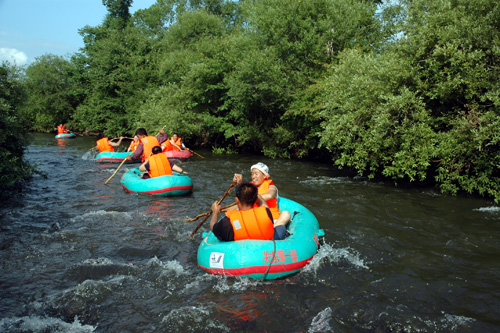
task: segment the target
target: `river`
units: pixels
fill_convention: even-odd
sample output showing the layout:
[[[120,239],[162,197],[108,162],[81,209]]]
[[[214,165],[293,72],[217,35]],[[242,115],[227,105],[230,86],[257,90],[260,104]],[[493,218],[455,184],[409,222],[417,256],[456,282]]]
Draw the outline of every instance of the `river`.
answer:
[[[119,165],[94,163],[95,153],[88,151],[95,143],[95,138],[83,137],[58,141],[50,134],[33,134],[25,157],[47,176],[35,175],[22,194],[5,203],[1,210],[1,264],[0,331],[11,332],[220,332],[239,331],[262,332],[500,332],[500,208],[490,200],[469,196],[448,197],[431,188],[400,188],[391,183],[369,181],[360,177],[347,177],[328,164],[290,160],[276,160],[250,155],[215,155],[205,150],[195,151],[206,158],[194,156],[181,164],[194,182],[193,194],[174,197],[159,197],[125,193],[119,181],[124,171],[137,165],[124,165],[108,184],[103,185]],[[212,202],[219,199],[230,185],[235,171],[250,179],[250,166],[259,161],[266,163],[281,195],[298,202],[314,213],[326,235],[317,255],[300,273],[284,279],[260,282],[249,279],[209,275],[197,266],[196,255],[208,222],[192,237],[188,237],[199,222],[184,222],[188,218],[209,210]],[[233,202],[234,191],[222,204]]]

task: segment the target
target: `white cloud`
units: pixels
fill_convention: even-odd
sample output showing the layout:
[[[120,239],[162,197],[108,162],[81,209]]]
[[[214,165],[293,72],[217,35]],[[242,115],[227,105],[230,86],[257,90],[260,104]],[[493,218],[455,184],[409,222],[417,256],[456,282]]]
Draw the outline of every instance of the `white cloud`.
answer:
[[[28,59],[27,55],[23,52],[16,49],[8,48],[0,48],[0,61],[8,61],[17,65],[20,66],[27,64],[28,60]]]

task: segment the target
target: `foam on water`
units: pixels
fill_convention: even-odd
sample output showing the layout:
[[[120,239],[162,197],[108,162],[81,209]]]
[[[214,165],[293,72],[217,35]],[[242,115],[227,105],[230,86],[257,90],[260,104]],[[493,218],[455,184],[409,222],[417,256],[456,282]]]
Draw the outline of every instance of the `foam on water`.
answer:
[[[311,325],[308,330],[309,333],[320,332],[327,332],[332,331],[332,329],[329,324],[330,319],[331,321],[332,315],[332,311],[330,307],[327,307],[315,316],[312,321]]]
[[[147,266],[155,266],[153,265],[159,266],[163,269],[168,272],[173,272],[178,278],[178,276],[187,274],[187,273],[184,268],[179,262],[175,260],[164,263],[155,256],[155,257],[149,260],[147,264],[149,265]]]
[[[330,244],[324,243],[320,248],[318,252],[303,270],[303,272],[312,272],[316,273],[320,268],[324,262],[337,263],[344,260],[348,262],[356,268],[365,269],[369,269],[369,268],[360,257],[359,253],[350,248],[338,248],[340,249],[333,248]]]
[[[496,213],[500,212],[500,207],[495,206],[491,206],[489,207],[483,207],[476,209],[474,209],[474,211],[485,212],[492,213]]]
[[[32,316],[21,317],[5,318],[0,320],[0,331],[9,332],[54,332],[56,333],[61,332],[81,333],[94,332],[98,328],[90,325],[82,325],[78,319],[78,317],[75,317],[73,323],[68,323],[56,318]]]

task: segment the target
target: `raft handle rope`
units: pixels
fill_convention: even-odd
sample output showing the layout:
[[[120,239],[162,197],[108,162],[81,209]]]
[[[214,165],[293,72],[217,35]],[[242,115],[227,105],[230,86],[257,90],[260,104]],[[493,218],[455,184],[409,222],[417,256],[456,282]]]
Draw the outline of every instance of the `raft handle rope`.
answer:
[[[262,277],[258,280],[260,282],[266,277],[276,256],[276,239],[275,241],[273,237],[273,243],[274,247],[273,251],[273,255],[269,265]],[[293,221],[293,220],[298,213],[299,213],[298,211],[294,211],[294,212],[291,218],[290,219],[290,225]]]

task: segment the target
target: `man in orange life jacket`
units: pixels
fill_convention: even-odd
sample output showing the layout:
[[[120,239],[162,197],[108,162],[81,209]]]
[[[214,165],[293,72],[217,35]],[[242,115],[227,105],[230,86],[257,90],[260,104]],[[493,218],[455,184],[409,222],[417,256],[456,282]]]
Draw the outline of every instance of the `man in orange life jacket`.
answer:
[[[144,128],[140,128],[136,130],[135,135],[139,138],[140,142],[137,146],[136,150],[132,156],[127,156],[125,160],[137,160],[141,159],[143,163],[148,159],[152,152],[152,148],[155,146],[160,146],[164,141],[168,140],[168,137],[164,130],[162,129],[159,131],[160,135],[156,137],[152,136],[148,136],[147,132]]]
[[[97,149],[101,152],[114,152],[114,148],[112,147],[118,147],[121,143],[123,137],[120,137],[118,142],[116,143],[109,141],[109,140],[103,133],[99,133],[97,137]]]
[[[215,236],[222,241],[235,241],[247,239],[270,240],[280,240],[285,239],[287,230],[285,225],[273,223],[272,213],[266,205],[256,207],[255,204],[258,199],[258,189],[253,183],[242,183],[236,187],[236,201],[238,208],[227,211],[224,217],[217,221],[218,215],[221,210],[220,204],[216,201],[211,206],[212,213],[210,223],[210,227]]]
[[[162,151],[161,146],[155,146],[152,150],[152,154],[138,169],[142,172],[148,172],[143,174],[142,178],[145,179],[157,177],[167,175],[172,175],[174,171],[181,173],[185,173],[182,168],[181,168],[173,162],[169,160],[166,156]]]
[[[291,217],[290,213],[287,211],[280,211],[278,204],[278,189],[270,178],[268,166],[261,162],[259,162],[251,166],[251,173],[252,183],[258,187],[259,200],[264,201],[272,212],[273,218],[275,225],[287,225]],[[242,174],[234,174],[233,181],[237,184],[243,183]]]

